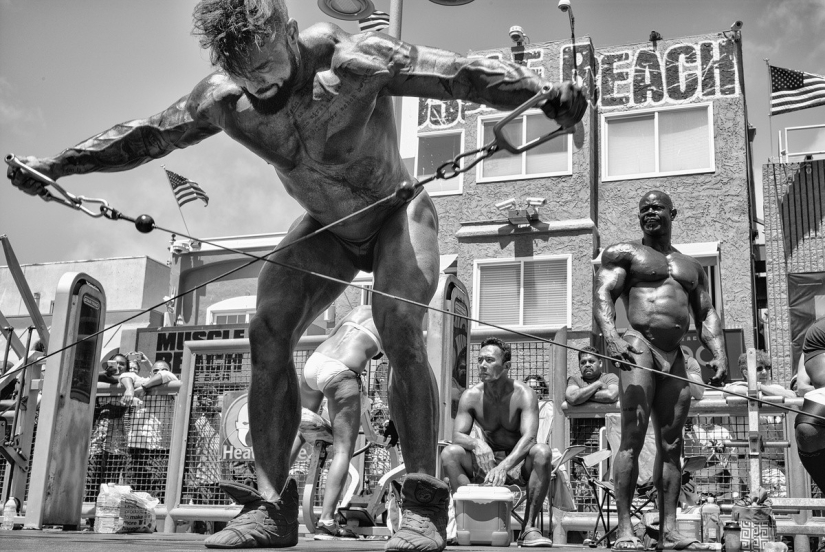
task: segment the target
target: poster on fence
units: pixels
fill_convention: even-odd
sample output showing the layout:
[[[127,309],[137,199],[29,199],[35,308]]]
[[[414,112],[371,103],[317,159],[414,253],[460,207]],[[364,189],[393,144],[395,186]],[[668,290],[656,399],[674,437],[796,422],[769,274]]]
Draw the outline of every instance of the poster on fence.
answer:
[[[223,413],[220,427],[221,449],[221,460],[231,460],[254,461],[254,456],[252,448],[251,434],[249,430],[248,391],[234,391],[225,393],[223,397]]]

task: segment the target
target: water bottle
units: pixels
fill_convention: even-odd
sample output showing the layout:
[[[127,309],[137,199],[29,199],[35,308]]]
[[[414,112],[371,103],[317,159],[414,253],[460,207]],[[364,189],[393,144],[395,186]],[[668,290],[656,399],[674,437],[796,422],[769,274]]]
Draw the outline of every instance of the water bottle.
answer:
[[[96,507],[94,529],[95,533],[115,533],[116,529],[116,525],[119,515],[119,502],[116,495],[114,484],[101,484],[100,491],[96,500]]]
[[[14,497],[10,497],[4,506],[2,523],[0,525],[0,530],[13,530],[14,526],[14,520],[17,513],[17,499]]]
[[[702,531],[703,542],[708,543],[717,543],[721,542],[720,517],[721,510],[714,497],[709,497],[707,503],[701,507]]]

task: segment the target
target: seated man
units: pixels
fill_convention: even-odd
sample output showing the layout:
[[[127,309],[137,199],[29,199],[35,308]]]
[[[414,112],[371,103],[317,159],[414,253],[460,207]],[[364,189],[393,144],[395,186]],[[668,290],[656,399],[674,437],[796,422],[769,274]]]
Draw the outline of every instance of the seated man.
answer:
[[[362,409],[370,407],[367,396],[361,397],[362,383],[360,375],[372,358],[379,358],[383,353],[383,346],[373,319],[371,306],[364,305],[355,308],[347,314],[326,339],[307,360],[300,377],[301,403],[303,408],[318,413],[322,402],[326,397],[333,437],[333,455],[327,476],[321,515],[314,533],[315,540],[356,539],[356,535],[350,530],[337,524],[334,518],[335,509],[343,492],[359,429]],[[294,463],[305,440],[299,431],[292,447],[290,463]]]
[[[618,400],[619,382],[617,375],[610,373],[602,372],[602,361],[598,354],[596,347],[588,346],[581,349],[578,354],[580,376],[573,375],[568,378],[565,394],[565,400],[571,405],[579,405],[587,401],[606,403],[613,403]]]
[[[443,466],[453,490],[471,483],[481,483],[494,486],[527,483],[527,498],[524,516],[525,523],[519,538],[519,545],[529,547],[549,547],[553,544],[534,524],[548,493],[552,469],[552,454],[549,445],[537,444],[538,418],[538,401],[535,392],[524,383],[509,377],[511,353],[510,346],[498,338],[487,338],[482,343],[478,360],[480,383],[470,388],[461,397],[454,423],[453,443],[444,449],[441,455]],[[480,428],[483,438],[471,437],[474,422]]]
[[[794,392],[780,385],[769,380],[771,364],[771,360],[764,351],[760,350],[756,352],[756,362],[757,378],[759,385],[759,389],[763,396],[777,396],[791,398],[797,396]],[[730,383],[725,386],[725,389],[738,394],[747,395],[748,385],[747,353],[742,353],[738,359],[738,366],[743,376],[744,380]]]

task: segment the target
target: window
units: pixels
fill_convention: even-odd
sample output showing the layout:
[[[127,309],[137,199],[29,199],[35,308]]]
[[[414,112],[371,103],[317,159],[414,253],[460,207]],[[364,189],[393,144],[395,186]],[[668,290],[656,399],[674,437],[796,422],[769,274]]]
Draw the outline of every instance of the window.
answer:
[[[252,313],[219,314],[213,314],[213,325],[240,324],[247,323]]]
[[[415,174],[419,181],[435,174],[437,168],[446,162],[451,160],[463,151],[463,131],[455,132],[446,132],[421,133],[418,138],[418,151]],[[435,196],[462,193],[463,175],[459,175],[454,178],[448,179],[438,179],[424,186],[429,194]]]
[[[572,161],[571,134],[544,143],[521,154],[513,154],[501,149],[482,162],[477,170],[477,182],[485,182],[519,179],[529,177],[554,176],[572,174]],[[558,129],[556,123],[548,118],[540,111],[529,113],[510,122],[504,129],[507,139],[515,145],[521,145]],[[502,117],[493,118],[486,117],[479,120],[481,140],[479,146],[486,144],[494,139],[493,128]]]
[[[696,106],[681,106],[649,111],[603,115],[603,181],[666,175],[712,172],[715,164],[713,143],[712,104]]]
[[[474,310],[478,313],[481,321],[504,326],[543,326],[560,327],[571,324],[571,311],[572,291],[570,286],[572,259],[571,255],[563,255],[528,259],[502,260],[480,260],[475,262]]]

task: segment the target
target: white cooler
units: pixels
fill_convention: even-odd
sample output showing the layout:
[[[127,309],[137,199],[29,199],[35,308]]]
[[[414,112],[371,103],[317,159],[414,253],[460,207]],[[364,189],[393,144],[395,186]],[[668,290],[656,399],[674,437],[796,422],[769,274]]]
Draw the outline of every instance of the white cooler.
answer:
[[[453,497],[456,517],[457,541],[459,545],[478,545],[509,546],[512,540],[511,517],[511,512],[513,505],[513,493],[506,487],[495,487],[475,485],[466,485],[458,488]]]

